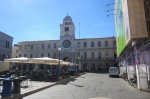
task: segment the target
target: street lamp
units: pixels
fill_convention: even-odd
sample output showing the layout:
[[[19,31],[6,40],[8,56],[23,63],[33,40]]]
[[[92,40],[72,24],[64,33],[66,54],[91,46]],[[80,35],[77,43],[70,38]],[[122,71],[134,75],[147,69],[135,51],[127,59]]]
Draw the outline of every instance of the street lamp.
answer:
[[[109,17],[111,15],[116,15],[114,14],[110,14],[106,16]]]
[[[61,71],[60,64],[60,56],[61,46],[58,47],[59,55],[59,63],[58,70],[58,74],[59,76]]]
[[[105,11],[108,12],[112,10],[117,10],[115,9],[112,9]]]
[[[115,3],[110,3],[112,4],[108,4],[105,6],[109,6],[113,4],[117,4]]]

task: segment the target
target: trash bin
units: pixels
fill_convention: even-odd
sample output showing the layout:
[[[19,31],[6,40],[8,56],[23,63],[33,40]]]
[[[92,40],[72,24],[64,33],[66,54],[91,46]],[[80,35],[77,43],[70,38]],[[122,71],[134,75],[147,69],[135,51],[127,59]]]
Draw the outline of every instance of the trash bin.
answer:
[[[20,89],[20,82],[22,82],[22,79],[17,77],[18,78],[14,78],[13,81],[13,94],[17,94],[21,92]]]
[[[11,96],[12,92],[12,79],[10,78],[5,78],[3,81],[3,87],[1,95],[3,97]]]

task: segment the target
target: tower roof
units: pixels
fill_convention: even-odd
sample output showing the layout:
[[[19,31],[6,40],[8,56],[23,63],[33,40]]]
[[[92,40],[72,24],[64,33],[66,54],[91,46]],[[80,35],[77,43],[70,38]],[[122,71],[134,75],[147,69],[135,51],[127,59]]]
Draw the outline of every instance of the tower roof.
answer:
[[[72,21],[72,18],[71,17],[67,15],[63,20],[63,22],[66,21]]]

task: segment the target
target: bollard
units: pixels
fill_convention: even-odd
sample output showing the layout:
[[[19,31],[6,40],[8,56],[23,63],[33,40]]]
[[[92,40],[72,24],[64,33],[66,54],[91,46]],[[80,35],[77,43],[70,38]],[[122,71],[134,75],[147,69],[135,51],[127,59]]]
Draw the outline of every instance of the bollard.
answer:
[[[10,78],[5,78],[3,82],[3,87],[1,95],[3,97],[7,97],[12,95],[12,79]]]
[[[20,89],[20,82],[22,82],[22,79],[20,78],[14,78],[13,83],[13,94],[19,94],[21,92]]]

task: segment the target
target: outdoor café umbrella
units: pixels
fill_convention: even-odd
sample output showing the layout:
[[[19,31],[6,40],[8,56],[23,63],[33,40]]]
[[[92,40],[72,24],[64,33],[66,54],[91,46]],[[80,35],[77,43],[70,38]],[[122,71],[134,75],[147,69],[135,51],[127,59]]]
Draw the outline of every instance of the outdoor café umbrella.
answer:
[[[57,64],[58,62],[58,60],[57,59],[53,59],[48,57],[43,57],[41,58],[30,58],[29,61],[34,63],[43,64]]]
[[[16,58],[12,58],[3,60],[6,62],[13,62],[24,63],[28,63],[29,62],[29,58],[23,57],[20,57]]]

